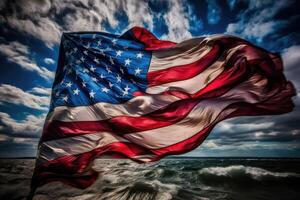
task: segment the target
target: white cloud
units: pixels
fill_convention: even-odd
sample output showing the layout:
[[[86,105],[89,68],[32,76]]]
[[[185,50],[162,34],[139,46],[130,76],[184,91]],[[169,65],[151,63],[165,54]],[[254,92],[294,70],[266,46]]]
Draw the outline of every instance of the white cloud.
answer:
[[[300,88],[300,82],[299,78],[300,70],[300,45],[296,45],[285,49],[282,51],[282,56],[285,72],[286,75],[288,79],[292,81],[296,87],[297,88],[299,94]]]
[[[50,96],[51,92],[52,89],[50,88],[37,87],[35,87],[33,88],[28,92],[35,94],[42,95]]]
[[[0,87],[0,102],[3,103],[10,103],[27,107],[39,110],[44,110],[44,111],[48,110],[49,103],[50,98],[49,93],[46,88],[37,88],[37,87],[33,89],[33,92],[38,93],[49,94],[46,96],[41,96],[35,95],[30,92],[23,91],[23,90],[17,87],[11,85],[5,84],[1,84]]]
[[[266,0],[268,1],[249,1],[248,8],[244,10],[238,15],[239,19],[236,23],[232,23],[228,24],[226,32],[230,34],[235,34],[239,35],[248,39],[254,39],[258,42],[260,42],[267,36],[276,32],[280,28],[286,25],[289,21],[279,20],[274,20],[274,16],[281,10],[289,6],[291,2],[283,1],[279,1],[273,2],[275,1]]]
[[[153,19],[154,17],[148,5],[148,1],[139,1],[131,0],[121,1],[105,0],[101,1],[85,0],[76,1],[74,0],[60,0],[48,1],[44,0],[40,1],[30,1],[22,0],[13,3],[9,1],[5,1],[6,7],[11,7],[11,12],[5,12],[0,15],[0,24],[6,24],[12,28],[23,33],[30,35],[45,42],[48,47],[52,47],[60,42],[60,38],[63,31],[105,31],[104,24],[108,24],[112,28],[117,29],[119,25],[119,21],[116,16],[121,13],[125,14],[128,20],[128,24],[126,28],[130,28],[133,26],[141,26],[149,28],[151,31],[153,28]],[[57,23],[57,18],[61,18],[60,23]]]
[[[19,121],[12,118],[9,114],[2,112],[0,112],[0,123],[4,125],[0,126],[0,131],[4,131],[13,134],[27,134],[31,136],[39,136],[36,134],[40,134],[42,129],[43,125],[46,115],[44,114],[37,116],[31,115],[27,115],[25,119]]]
[[[168,34],[165,34],[161,37],[164,39],[179,42],[185,39],[193,37],[189,31],[190,27],[189,21],[189,17],[188,13],[186,13],[184,9],[185,5],[183,1],[179,0],[175,0],[177,1],[169,1],[169,9],[166,14],[162,15],[168,28]]]
[[[2,54],[7,57],[8,61],[18,64],[21,67],[26,70],[31,71],[37,72],[40,76],[48,80],[53,78],[54,77],[54,73],[50,71],[46,68],[44,67],[40,67],[33,61],[28,58],[29,54],[29,48],[26,46],[16,41],[5,44],[0,44],[0,54]]]
[[[274,122],[255,123],[247,123],[239,124],[239,123],[224,121],[226,122],[222,122],[215,128],[219,131],[226,133],[238,133],[243,132],[256,131],[261,130],[268,129],[274,126]]]
[[[49,58],[45,58],[44,61],[45,63],[51,65],[49,64],[54,64],[55,62],[53,59]]]

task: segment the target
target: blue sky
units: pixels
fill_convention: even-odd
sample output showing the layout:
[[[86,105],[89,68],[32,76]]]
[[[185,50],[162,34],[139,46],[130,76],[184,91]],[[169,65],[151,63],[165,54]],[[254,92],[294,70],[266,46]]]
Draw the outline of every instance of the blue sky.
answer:
[[[122,33],[134,26],[146,27],[159,38],[179,42],[192,37],[203,36],[214,34],[233,34],[248,40],[272,52],[279,52],[282,56],[285,66],[285,73],[288,79],[294,83],[298,94],[294,99],[296,106],[293,112],[279,116],[241,117],[222,122],[215,128],[205,142],[197,149],[186,155],[193,156],[295,156],[300,157],[300,102],[299,98],[300,78],[300,32],[298,23],[300,19],[300,3],[295,0],[279,1],[266,0],[262,1],[231,0],[191,1],[178,0],[170,1],[149,0],[139,1],[115,1],[111,0],[101,1],[82,0],[78,1],[66,0],[19,0],[15,1],[3,0],[0,4],[0,62],[1,66],[0,81],[0,157],[7,156],[35,156],[36,150],[44,120],[48,111],[52,83],[57,62],[59,43],[62,32],[75,31],[103,31],[118,34]]]

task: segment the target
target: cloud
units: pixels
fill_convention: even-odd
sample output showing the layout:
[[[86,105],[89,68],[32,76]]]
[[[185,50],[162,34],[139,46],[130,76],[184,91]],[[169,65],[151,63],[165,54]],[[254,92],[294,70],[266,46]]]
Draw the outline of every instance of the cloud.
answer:
[[[286,76],[294,83],[299,93],[300,89],[300,82],[299,78],[300,70],[300,45],[296,45],[285,49],[282,52],[282,57],[284,65],[285,71]]]
[[[42,128],[46,115],[44,114],[37,116],[31,115],[27,115],[25,119],[21,120],[16,120],[12,118],[9,114],[2,112],[0,112],[0,131],[8,133],[8,135],[13,136],[14,134],[17,135],[21,135],[31,137],[37,137],[40,135]]]
[[[208,9],[207,14],[208,25],[209,24],[216,24],[220,21],[221,17],[221,9],[216,0],[207,0]]]
[[[17,105],[21,105],[30,108],[38,110],[47,111],[48,109],[50,97],[49,94],[49,90],[44,88],[40,88],[36,87],[32,89],[32,92],[27,92],[17,87],[11,85],[5,84],[1,84],[0,87],[0,102],[3,103],[9,103]],[[35,95],[31,93],[36,93],[43,94],[43,96]]]
[[[46,68],[44,67],[40,67],[33,61],[28,58],[29,54],[30,54],[28,46],[26,46],[16,41],[15,41],[8,43],[4,44],[0,44],[0,54],[6,56],[8,61],[18,64],[19,66],[28,71],[32,71],[37,73],[42,77],[45,79],[49,80],[53,78],[54,77],[54,73],[50,71]]]
[[[192,35],[189,31],[190,27],[189,18],[189,16],[187,12],[185,12],[185,6],[184,2],[180,0],[175,0],[177,1],[169,1],[169,8],[167,12],[163,15],[163,18],[168,28],[168,33],[163,35],[162,38],[165,39],[173,41],[179,42],[185,39],[193,37],[192,36]]]
[[[45,58],[44,61],[46,64],[51,65],[49,64],[54,64],[55,62],[53,59],[49,58]]]
[[[119,29],[120,21],[117,16],[124,13],[126,18],[121,19],[127,21],[127,25],[123,28],[128,28],[134,26],[143,26],[153,30],[153,21],[154,17],[148,5],[148,1],[137,1],[133,0],[119,1],[105,0],[101,1],[85,0],[77,1],[73,0],[49,1],[44,0],[42,1],[33,0],[29,1],[23,0],[14,2],[10,1],[5,1],[4,6],[0,7],[1,11],[0,18],[0,24],[5,24],[21,33],[25,33],[40,40],[44,41],[47,46],[51,48],[59,43],[62,32],[73,31],[105,31],[105,23],[115,30]],[[125,30],[119,30],[123,32]]]
[[[288,20],[275,19],[274,16],[280,11],[288,7],[292,3],[288,1],[275,1],[277,2],[269,0],[265,1],[248,1],[248,8],[239,13],[237,22],[228,24],[226,32],[230,34],[234,34],[239,35],[245,38],[250,39],[256,40],[256,42],[262,42],[265,37],[276,33],[280,29],[284,27],[288,24]],[[232,4],[233,7],[235,3],[231,1],[228,2]]]

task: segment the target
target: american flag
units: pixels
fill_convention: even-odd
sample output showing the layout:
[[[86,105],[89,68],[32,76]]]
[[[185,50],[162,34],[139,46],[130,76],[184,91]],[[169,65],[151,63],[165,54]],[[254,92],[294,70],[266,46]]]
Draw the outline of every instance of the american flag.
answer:
[[[32,181],[32,187],[35,188],[48,182],[58,180],[79,188],[85,188],[89,186],[95,181],[97,174],[90,166],[94,159],[101,156],[107,156],[117,158],[128,158],[138,162],[147,162],[156,161],[168,155],[181,154],[193,150],[202,143],[216,124],[222,120],[238,116],[254,115],[279,114],[291,111],[294,107],[291,98],[296,94],[292,84],[284,78],[281,57],[277,54],[268,52],[242,39],[226,35],[216,35],[190,39],[177,44],[173,42],[158,40],[153,34],[142,28],[134,27],[121,36],[99,32],[86,32],[64,33],[61,42],[58,66],[52,92],[51,104],[39,145],[35,171]]]

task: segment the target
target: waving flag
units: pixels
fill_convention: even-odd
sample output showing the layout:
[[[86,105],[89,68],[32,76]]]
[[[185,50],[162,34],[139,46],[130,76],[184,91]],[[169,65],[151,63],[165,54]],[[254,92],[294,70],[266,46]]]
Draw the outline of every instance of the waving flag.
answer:
[[[280,56],[255,46],[246,41],[236,37],[225,35],[216,35],[209,37],[194,38],[177,44],[173,42],[159,40],[146,30],[142,28],[135,27],[121,36],[104,33],[88,32],[64,33],[61,42],[58,66],[52,92],[51,107],[45,123],[43,134],[40,141],[35,171],[32,181],[32,187],[35,188],[48,182],[58,180],[80,188],[86,188],[95,181],[97,174],[90,166],[93,160],[100,156],[107,156],[119,158],[129,158],[138,162],[147,162],[156,161],[167,155],[180,154],[193,150],[201,144],[216,124],[222,120],[238,116],[245,116],[287,113],[293,109],[291,97],[295,95],[295,91],[291,83],[286,80],[283,74],[282,62]]]

